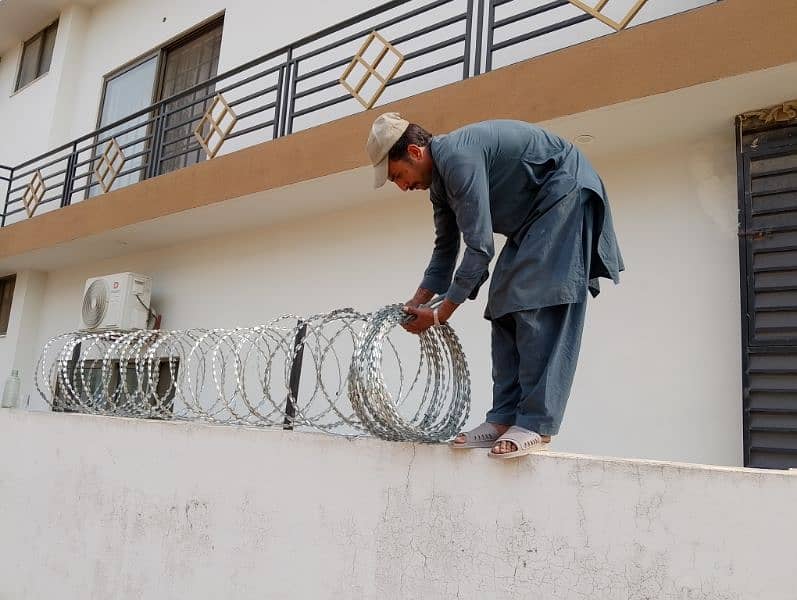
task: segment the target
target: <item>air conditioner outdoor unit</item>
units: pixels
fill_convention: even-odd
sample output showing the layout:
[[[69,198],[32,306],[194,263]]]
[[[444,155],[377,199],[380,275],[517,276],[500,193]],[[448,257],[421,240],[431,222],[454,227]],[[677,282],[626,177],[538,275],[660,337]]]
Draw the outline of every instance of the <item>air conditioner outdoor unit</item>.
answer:
[[[81,328],[92,330],[119,329],[147,329],[152,286],[152,277],[127,272],[93,278],[86,281],[83,299]]]

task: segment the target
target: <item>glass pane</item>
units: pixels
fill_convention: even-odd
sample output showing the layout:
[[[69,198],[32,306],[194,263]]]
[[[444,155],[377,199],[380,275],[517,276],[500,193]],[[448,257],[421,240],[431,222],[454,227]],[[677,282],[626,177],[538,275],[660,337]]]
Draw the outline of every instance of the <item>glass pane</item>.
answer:
[[[39,35],[24,45],[22,59],[16,89],[18,90],[34,80],[37,76],[38,61],[42,43],[43,36]]]
[[[153,87],[155,80],[158,57],[154,56],[144,62],[112,78],[107,81],[101,114],[100,127],[113,123],[152,104]],[[127,121],[115,128],[101,134],[98,139],[99,144],[95,151],[97,158],[101,157],[111,137],[115,137],[126,159],[120,172],[133,171],[115,179],[111,189],[116,189],[139,181],[142,176],[141,169],[144,163],[145,155],[133,157],[147,148],[145,137],[149,134],[149,126],[146,122],[151,115],[145,114]],[[90,196],[98,195],[103,191],[94,176]],[[134,129],[118,136],[113,133],[127,130],[134,127]],[[98,159],[93,164],[99,165]]]
[[[156,57],[154,56],[144,62],[107,81],[104,101],[101,116],[100,127],[122,118],[147,106],[152,103],[152,89],[155,77],[156,63]]]
[[[48,72],[51,64],[52,57],[58,26],[57,22],[50,26],[44,31],[43,36],[44,39],[41,59],[38,71],[38,75],[40,76]]]

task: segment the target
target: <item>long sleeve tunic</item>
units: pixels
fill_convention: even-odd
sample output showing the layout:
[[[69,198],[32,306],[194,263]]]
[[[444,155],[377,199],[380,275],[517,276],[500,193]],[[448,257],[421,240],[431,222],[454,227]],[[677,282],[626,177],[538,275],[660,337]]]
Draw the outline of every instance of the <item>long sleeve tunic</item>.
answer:
[[[509,238],[494,268],[485,316],[491,320],[512,312],[585,301],[588,288],[595,296],[599,290],[597,277],[607,277],[618,283],[623,266],[603,183],[584,155],[569,142],[538,127],[521,121],[497,120],[473,124],[448,134],[433,137],[429,146],[435,169],[430,191],[436,234],[433,253],[420,286],[438,293],[446,293],[447,298],[458,304],[475,297],[481,285],[487,280],[489,265],[494,255],[494,231]],[[461,238],[465,245],[463,257],[455,273]]]

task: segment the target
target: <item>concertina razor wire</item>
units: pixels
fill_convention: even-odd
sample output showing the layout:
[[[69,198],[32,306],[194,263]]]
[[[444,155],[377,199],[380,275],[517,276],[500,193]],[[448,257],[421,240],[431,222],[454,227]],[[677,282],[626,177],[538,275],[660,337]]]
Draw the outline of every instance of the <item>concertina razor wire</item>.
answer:
[[[219,424],[310,429],[346,436],[369,434],[390,441],[443,442],[458,434],[468,417],[470,402],[470,377],[463,349],[453,329],[447,324],[430,328],[419,336],[406,335],[399,326],[407,317],[398,303],[368,314],[344,309],[305,318],[287,314],[260,326],[231,329],[75,331],[52,338],[44,347],[36,369],[36,388],[53,411],[172,420],[199,420]]]

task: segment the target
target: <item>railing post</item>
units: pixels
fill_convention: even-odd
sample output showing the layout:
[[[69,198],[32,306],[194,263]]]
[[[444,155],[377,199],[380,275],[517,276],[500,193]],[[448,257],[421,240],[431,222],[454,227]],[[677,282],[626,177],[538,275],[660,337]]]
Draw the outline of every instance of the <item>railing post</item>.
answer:
[[[67,161],[64,178],[64,182],[60,206],[65,207],[71,204],[71,197],[74,187],[74,179],[78,155],[77,148],[77,143],[74,143],[70,154]]]
[[[298,397],[303,357],[303,351],[307,328],[307,324],[300,321],[299,326],[294,341],[294,346],[293,359],[289,376],[289,392],[286,399],[285,416],[283,427],[284,430],[292,430],[296,411],[296,400]]]
[[[467,0],[466,17],[466,25],[463,64],[463,80],[468,79],[470,75],[471,52],[471,48],[473,17],[473,0]]]
[[[477,7],[477,19],[474,64],[473,75],[477,76],[481,74],[482,38],[484,21],[484,0],[478,0]]]
[[[489,2],[488,20],[487,29],[487,38],[485,52],[486,61],[485,62],[485,73],[491,71],[492,67],[492,51],[494,31],[495,13],[495,5],[494,0],[488,0]]]
[[[288,104],[285,119],[284,129],[286,135],[293,133],[293,116],[295,104],[295,97],[297,85],[298,68],[299,62],[297,60],[292,62],[292,67],[290,70],[291,76],[290,76]]]
[[[281,86],[279,90],[280,109],[278,137],[284,136],[286,133],[287,112],[289,103],[293,53],[293,47],[289,47],[286,53],[285,64],[281,71]]]
[[[7,186],[5,197],[5,201],[3,211],[0,217],[0,227],[4,227],[8,210],[8,206],[10,198],[10,194],[12,186],[14,168],[10,167],[2,167],[8,171]]]
[[[274,120],[272,138],[273,139],[280,137],[281,133],[280,129],[282,121],[282,116],[284,84],[286,66],[284,65],[279,68],[274,111]]]
[[[147,166],[144,176],[145,180],[159,175],[160,165],[160,159],[162,155],[162,151],[163,131],[165,127],[165,121],[166,103],[160,102],[156,109],[156,116],[153,123],[153,132]]]

